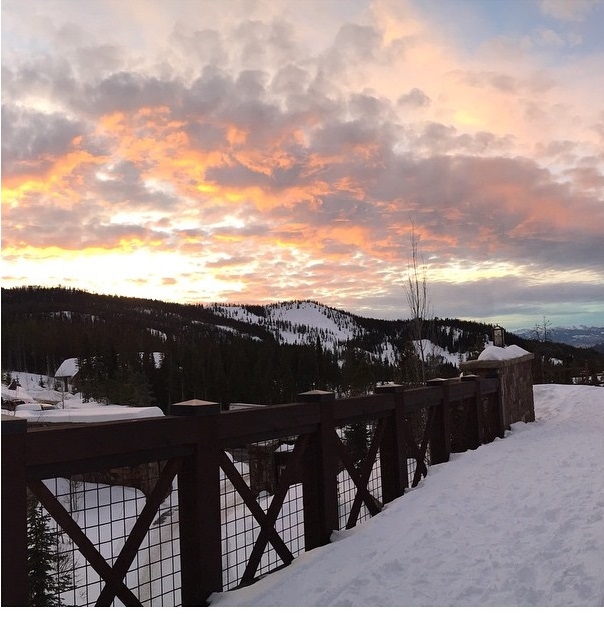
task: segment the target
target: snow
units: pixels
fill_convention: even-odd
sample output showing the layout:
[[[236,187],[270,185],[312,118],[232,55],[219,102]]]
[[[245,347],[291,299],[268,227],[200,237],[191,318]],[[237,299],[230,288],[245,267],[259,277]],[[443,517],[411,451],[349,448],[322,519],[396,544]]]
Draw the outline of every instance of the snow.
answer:
[[[343,314],[312,302],[306,302],[275,305],[269,306],[271,317],[284,322],[290,322],[293,327],[304,325],[321,330],[334,336],[336,340],[345,341],[353,337],[353,326],[350,320]],[[295,336],[299,334],[294,331]]]
[[[513,359],[530,354],[527,351],[516,345],[512,345],[504,347],[497,347],[493,345],[489,345],[480,354],[477,359],[487,361],[501,361]]]
[[[460,355],[457,353],[451,353],[445,349],[427,339],[422,339],[421,341],[417,340],[412,340],[416,354],[421,357],[423,353],[424,358],[439,358],[444,362],[451,364],[454,366],[458,366],[460,362]]]
[[[159,417],[165,416],[163,412],[159,407],[128,407],[117,405],[98,405],[93,403],[92,407],[84,405],[65,409],[39,410],[39,404],[33,404],[31,410],[27,404],[16,407],[15,417],[24,418],[30,423],[40,422],[45,423],[60,423],[71,422],[76,423],[112,421]]]
[[[508,637],[501,630],[515,620],[508,609],[492,609],[498,607],[547,608],[547,621],[557,620],[555,630],[560,630],[557,616],[552,618],[552,607],[579,608],[585,621],[584,607],[604,607],[604,420],[604,389],[590,386],[542,385],[534,387],[537,421],[528,424],[515,423],[505,437],[474,451],[453,455],[448,463],[430,467],[428,476],[373,518],[348,531],[334,532],[331,545],[301,554],[286,568],[266,576],[250,587],[210,596],[211,610],[216,613],[232,607],[245,607],[241,617],[242,631],[249,632],[249,625],[253,610],[264,616],[262,607],[316,607],[309,620],[341,606],[354,607],[343,621],[330,619],[335,625],[349,625],[354,637],[363,637],[385,621],[392,624],[388,609],[376,620],[364,607],[408,607],[405,612],[406,628],[425,628],[425,614],[412,607],[450,607],[439,612],[437,626],[463,607],[479,607],[490,616],[478,625],[482,638],[487,627],[489,636]],[[236,493],[227,490],[220,499],[237,511],[242,507]],[[144,503],[144,496],[134,489],[122,488],[132,496],[138,512]],[[471,618],[453,618],[468,633],[468,624],[478,620],[473,612]],[[264,494],[258,497],[261,508],[267,511],[271,497]],[[90,506],[86,498],[84,521],[105,516],[88,514]],[[246,544],[253,545],[252,527],[245,526]],[[225,525],[229,532],[238,525],[235,515]],[[74,398],[68,400],[73,411],[84,407]],[[220,480],[226,490],[230,485],[223,473]],[[228,616],[230,626],[239,622],[238,617]],[[246,478],[245,465],[234,463]],[[113,491],[118,489],[100,486],[100,490]],[[112,541],[120,547],[123,540]]]
[[[35,402],[34,398],[26,391],[20,386],[13,390],[9,389],[6,385],[2,385],[1,392],[1,396],[3,400],[13,400],[11,401],[19,400],[23,402],[30,403]]]
[[[29,423],[98,422],[158,417],[164,416],[163,411],[158,407],[129,407],[118,405],[107,405],[93,401],[83,402],[81,395],[57,391],[52,388],[55,381],[53,377],[30,373],[12,371],[11,378],[19,380],[19,386],[13,391],[2,383],[1,392],[3,400],[20,400],[27,403],[16,407],[15,411],[2,409],[2,415],[15,415],[20,418],[25,418]],[[40,404],[54,404],[57,408],[50,410],[40,410]],[[76,358],[64,361],[61,367],[66,371],[70,369],[65,364]],[[45,387],[39,386],[40,378],[44,383]],[[62,375],[71,375],[66,373]]]
[[[230,304],[216,305],[211,309],[216,313],[240,321],[261,326],[271,331],[281,343],[292,344],[303,342],[313,344],[318,336],[323,346],[332,349],[354,337],[355,333],[355,323],[349,314],[333,309],[312,301],[305,301],[295,302],[291,301],[271,304],[265,306],[267,317],[255,315],[242,305]],[[304,333],[300,330],[303,325],[308,330]]]
[[[514,424],[506,437],[472,451],[453,455],[448,463],[431,467],[425,480],[386,507],[380,514],[349,531],[334,532],[331,544],[300,555],[289,567],[269,575],[250,587],[211,596],[213,607],[369,607],[373,606],[408,607],[604,607],[604,430],[604,388],[583,386],[541,385],[535,387],[536,422]]]
[[[79,370],[77,358],[69,358],[64,361],[57,370],[55,374],[55,378],[64,377],[73,377]]]

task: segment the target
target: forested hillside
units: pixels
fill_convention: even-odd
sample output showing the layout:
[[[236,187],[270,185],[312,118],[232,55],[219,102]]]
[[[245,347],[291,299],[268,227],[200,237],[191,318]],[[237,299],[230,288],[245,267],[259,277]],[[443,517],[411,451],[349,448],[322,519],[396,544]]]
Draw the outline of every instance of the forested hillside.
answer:
[[[298,393],[314,388],[333,390],[339,394],[364,393],[381,381],[414,382],[417,358],[409,322],[368,319],[310,301],[294,301],[269,305],[184,305],[159,301],[93,294],[74,289],[27,287],[2,290],[2,370],[27,371],[51,376],[66,358],[77,358],[80,371],[75,383],[85,396],[114,403],[136,405],[157,404],[166,411],[171,403],[195,397],[220,402],[225,406],[233,402],[268,404],[294,401]],[[426,326],[424,338],[429,341],[430,376],[456,376],[458,363],[479,354],[491,334],[492,326],[452,319],[436,319]],[[569,376],[572,369],[604,369],[604,357],[591,351],[550,343],[546,345],[508,335],[508,341],[543,355],[541,373],[548,367],[560,378]]]

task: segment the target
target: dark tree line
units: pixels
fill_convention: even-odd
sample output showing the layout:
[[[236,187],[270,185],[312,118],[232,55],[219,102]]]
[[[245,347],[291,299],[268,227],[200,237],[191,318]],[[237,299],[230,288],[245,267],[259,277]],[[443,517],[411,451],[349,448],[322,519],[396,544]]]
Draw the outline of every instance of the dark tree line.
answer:
[[[299,393],[315,388],[337,390],[341,392],[369,388],[378,381],[395,377],[395,368],[364,352],[363,345],[351,344],[341,356],[323,347],[318,335],[314,342],[280,345],[267,330],[234,320],[229,322],[198,305],[184,305],[98,295],[67,289],[24,288],[2,291],[2,370],[29,371],[52,376],[65,359],[76,357],[80,368],[76,381],[83,398],[136,406],[156,404],[166,411],[172,403],[191,398],[219,401],[225,408],[232,402],[270,404],[294,401]],[[230,326],[232,331],[219,330],[217,324]]]
[[[334,348],[323,331],[309,327],[296,344],[284,344],[275,339],[268,323],[267,307],[248,305],[246,309],[264,323],[257,325],[216,314],[214,306],[190,305],[95,294],[67,288],[26,287],[2,290],[2,369],[52,375],[66,358],[77,358],[81,369],[77,381],[84,397],[118,404],[141,405],[157,404],[166,412],[172,403],[194,398],[220,402],[225,407],[234,402],[272,404],[295,401],[297,394],[315,388],[335,391],[340,395],[364,394],[382,380],[413,384],[417,356],[411,342],[410,322],[362,318],[327,308],[327,313],[350,331],[352,338]],[[479,353],[493,327],[479,323],[437,318],[426,324],[426,335],[451,353]],[[583,350],[552,343],[534,344],[508,334],[508,340],[544,356],[559,359],[567,369],[589,366],[604,368],[602,356]],[[458,373],[455,367],[434,357],[429,364],[429,376],[449,377]]]

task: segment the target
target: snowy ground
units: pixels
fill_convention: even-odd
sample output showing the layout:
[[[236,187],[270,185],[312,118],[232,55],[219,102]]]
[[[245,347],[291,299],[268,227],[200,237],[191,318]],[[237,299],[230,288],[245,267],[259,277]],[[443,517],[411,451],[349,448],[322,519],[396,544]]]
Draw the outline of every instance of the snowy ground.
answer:
[[[521,637],[530,632],[560,637],[593,630],[604,622],[604,399],[604,388],[577,386],[543,385],[535,387],[537,422],[528,425],[516,423],[505,438],[472,452],[454,455],[448,464],[431,467],[428,477],[376,517],[347,532],[335,533],[332,545],[300,555],[290,567],[264,578],[252,587],[212,596],[210,609],[186,611],[165,607],[150,620],[154,631],[185,619],[192,624],[203,614],[205,621],[254,638],[265,635],[266,607],[274,607],[270,615],[281,629],[295,615],[287,607],[313,607],[288,635],[301,638],[311,626],[336,628],[347,636],[360,638],[403,622],[408,632],[436,637],[461,628],[465,637],[510,638],[510,630]],[[105,637],[105,624],[86,631],[91,636]],[[123,608],[117,619],[121,627],[131,619]],[[228,607],[244,607],[238,615],[226,614]],[[74,609],[52,612],[56,615],[76,615]],[[84,408],[76,397],[65,405]],[[425,607],[442,607],[434,617]],[[65,625],[61,625],[56,632],[65,638]],[[344,616],[336,607],[351,607]],[[383,607],[379,615],[366,608]],[[141,619],[131,621],[140,630]]]
[[[348,532],[335,533],[333,544],[301,555],[290,567],[268,576],[249,588],[212,596],[213,607],[380,607],[604,607],[604,400],[604,388],[544,384],[535,388],[537,422],[529,424],[517,423],[503,440],[498,440],[475,451],[454,455],[449,463],[432,467],[426,480],[390,505],[379,515]]]
[[[455,455],[448,464],[432,467],[427,478],[376,516],[348,532],[335,534],[332,545],[300,555],[291,566],[266,577],[251,587],[213,596],[211,608],[187,609],[168,607],[148,609],[144,619],[134,609],[43,609],[27,611],[31,622],[43,624],[46,638],[92,637],[105,638],[112,622],[116,631],[173,633],[176,625],[200,625],[225,637],[265,638],[267,625],[297,639],[314,632],[362,639],[394,633],[432,639],[462,634],[465,639],[498,638],[593,636],[604,620],[604,388],[545,385],[535,387],[537,422],[528,425],[517,423],[507,437],[474,451]],[[16,610],[3,609],[4,622],[23,622]],[[312,607],[301,616],[289,607]],[[337,607],[354,605],[344,613]]]
[[[0,387],[2,400],[20,400],[27,404],[19,406],[14,410],[2,409],[2,415],[14,415],[21,418],[27,419],[29,423],[95,422],[156,417],[165,415],[159,407],[128,407],[117,405],[107,405],[93,401],[84,402],[80,393],[76,394],[58,391],[54,388],[56,381],[54,377],[24,372],[11,371],[11,378],[19,380],[20,385],[14,390],[10,390],[4,383]],[[51,403],[55,407],[49,410],[40,411],[39,403]]]

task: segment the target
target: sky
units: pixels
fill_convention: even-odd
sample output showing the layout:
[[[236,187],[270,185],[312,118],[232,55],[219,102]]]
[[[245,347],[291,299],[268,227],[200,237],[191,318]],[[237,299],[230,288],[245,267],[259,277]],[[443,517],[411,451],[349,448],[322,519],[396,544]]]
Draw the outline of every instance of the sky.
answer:
[[[182,302],[266,303],[308,298],[361,315],[392,319],[409,317],[404,285],[415,235],[435,316],[499,322],[509,330],[533,326],[545,317],[555,326],[604,325],[604,15],[603,0],[170,0],[2,0],[2,286],[59,285],[106,293]]]

